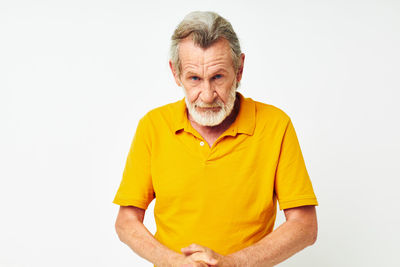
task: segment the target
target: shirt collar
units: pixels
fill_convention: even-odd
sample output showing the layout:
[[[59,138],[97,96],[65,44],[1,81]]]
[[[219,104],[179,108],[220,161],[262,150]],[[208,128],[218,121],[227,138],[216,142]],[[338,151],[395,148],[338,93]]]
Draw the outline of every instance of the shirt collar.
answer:
[[[184,98],[177,102],[176,109],[173,110],[173,114],[174,118],[172,118],[174,121],[174,125],[173,130],[175,134],[178,131],[186,128],[188,120],[187,117],[187,111],[186,107],[185,98]]]
[[[253,135],[255,127],[256,117],[255,118],[256,114],[255,102],[250,98],[244,98],[244,96],[238,92],[237,93],[240,99],[240,105],[239,112],[234,122],[231,126],[237,129],[237,133],[244,133],[249,135]]]
[[[255,117],[256,113],[255,108],[255,102],[250,98],[245,98],[241,93],[237,92],[240,100],[240,105],[239,112],[235,120],[232,124],[227,131],[231,132],[235,135],[238,133],[242,133],[250,135],[253,135],[255,127]],[[180,130],[191,131],[190,123],[187,117],[187,110],[185,101],[185,97],[182,100],[178,101],[176,108],[174,111],[175,121],[173,129],[174,133]]]

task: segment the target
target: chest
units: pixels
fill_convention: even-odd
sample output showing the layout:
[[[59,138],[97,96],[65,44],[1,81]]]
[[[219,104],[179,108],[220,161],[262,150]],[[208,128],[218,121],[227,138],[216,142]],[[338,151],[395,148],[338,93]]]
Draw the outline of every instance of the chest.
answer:
[[[151,175],[155,193],[158,200],[158,208],[174,203],[179,207],[183,207],[187,201],[197,201],[198,206],[209,206],[213,203],[221,203],[221,207],[225,205],[230,205],[233,199],[238,199],[237,205],[247,206],[254,202],[265,203],[273,200],[274,178],[279,153],[279,149],[271,147],[267,148],[260,145],[259,140],[246,135],[228,136],[220,140],[213,146],[209,147],[200,139],[184,132],[179,135],[161,139],[159,144],[153,148],[151,163]],[[191,209],[192,205],[187,204],[186,209]],[[216,137],[208,139],[215,141]]]

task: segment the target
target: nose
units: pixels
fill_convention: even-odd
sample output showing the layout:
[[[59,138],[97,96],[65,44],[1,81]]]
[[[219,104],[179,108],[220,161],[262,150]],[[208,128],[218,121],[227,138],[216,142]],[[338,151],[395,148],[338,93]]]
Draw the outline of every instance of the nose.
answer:
[[[217,95],[215,90],[212,87],[210,83],[211,82],[205,81],[203,83],[201,92],[200,97],[202,101],[202,102],[209,103],[213,103]]]

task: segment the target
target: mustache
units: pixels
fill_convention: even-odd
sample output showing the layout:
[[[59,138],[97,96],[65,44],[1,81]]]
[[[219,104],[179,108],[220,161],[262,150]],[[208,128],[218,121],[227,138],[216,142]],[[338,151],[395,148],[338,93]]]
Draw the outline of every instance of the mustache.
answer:
[[[195,107],[206,108],[215,108],[222,107],[220,108],[224,107],[224,105],[222,101],[218,99],[218,100],[210,104],[211,103],[205,103],[201,101],[196,101],[194,104]]]

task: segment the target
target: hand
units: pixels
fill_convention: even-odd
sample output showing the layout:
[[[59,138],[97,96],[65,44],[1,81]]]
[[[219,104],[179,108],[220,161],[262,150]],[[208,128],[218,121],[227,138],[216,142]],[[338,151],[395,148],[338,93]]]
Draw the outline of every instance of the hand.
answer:
[[[198,259],[209,265],[204,265],[204,266],[226,267],[230,266],[228,267],[234,266],[234,263],[230,257],[219,254],[216,252],[207,247],[202,246],[197,244],[192,244],[189,246],[181,249],[181,252],[187,257],[193,257],[194,259]],[[190,266],[192,265],[188,265],[188,267]],[[196,266],[198,265],[194,265],[192,266]],[[203,265],[199,265],[199,266],[203,266]]]
[[[165,266],[182,267],[216,267],[217,261],[214,259],[210,258],[207,254],[203,253],[197,253],[199,252],[188,255],[177,254],[172,258],[172,262]]]

